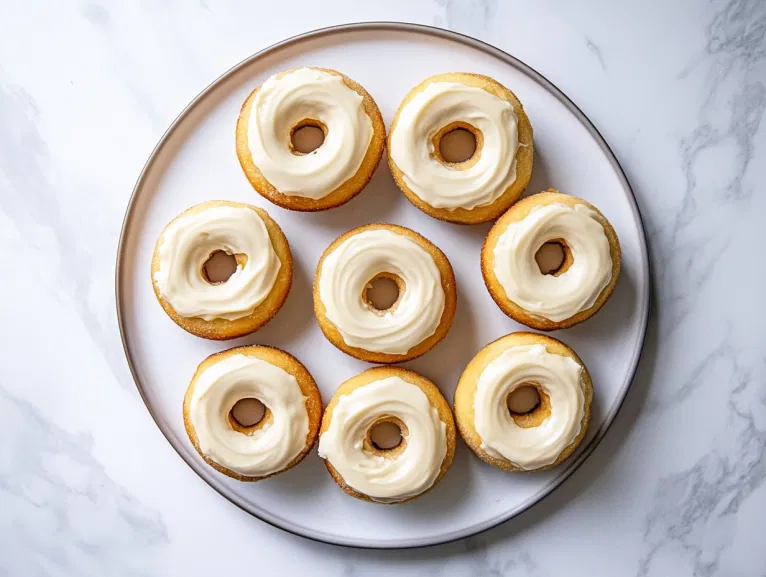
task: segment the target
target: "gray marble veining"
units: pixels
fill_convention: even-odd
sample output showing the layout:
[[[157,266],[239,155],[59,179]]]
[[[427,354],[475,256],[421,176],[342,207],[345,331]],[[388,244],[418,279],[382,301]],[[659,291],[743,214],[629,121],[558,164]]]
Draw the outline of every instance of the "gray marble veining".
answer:
[[[4,442],[0,467],[0,486],[4,513],[0,517],[0,534],[4,551],[2,569],[8,576],[69,574],[94,576],[109,574],[118,566],[122,575],[147,575],[152,569],[142,565],[145,550],[168,543],[168,532],[159,512],[148,508],[138,501],[108,475],[92,454],[92,439],[87,435],[71,435],[55,426],[33,406],[0,390],[0,435],[13,442]]]
[[[591,39],[586,37],[586,45],[588,49],[594,54],[598,61],[604,71],[606,71],[606,64],[601,50],[597,44]]]
[[[444,11],[443,17],[437,17],[437,25],[441,25],[452,30],[477,37],[486,36],[497,10],[498,0],[436,0],[437,4],[443,7]]]

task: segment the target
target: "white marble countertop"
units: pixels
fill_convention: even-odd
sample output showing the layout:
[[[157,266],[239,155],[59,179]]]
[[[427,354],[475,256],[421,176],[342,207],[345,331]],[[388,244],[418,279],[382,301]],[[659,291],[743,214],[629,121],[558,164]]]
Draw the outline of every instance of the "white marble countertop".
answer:
[[[756,576],[766,572],[766,286],[760,233],[766,213],[766,2],[755,0],[546,1],[434,0],[242,2],[206,0],[170,3],[36,0],[3,5],[0,25],[0,258],[3,280],[0,331],[0,576],[40,576],[297,574],[308,567],[313,575],[693,575]],[[255,51],[291,35],[323,26],[362,20],[403,20],[448,27],[494,43],[541,71],[584,109],[615,150],[636,192],[650,238],[655,288],[650,332],[637,377],[614,426],[590,458],[559,490],[518,518],[474,538],[424,550],[364,551],[317,544],[267,526],[229,504],[200,480],[174,452],[153,423],[130,378],[116,326],[113,289],[116,244],[125,207],[137,175],[156,141],[185,104],[221,72]]]

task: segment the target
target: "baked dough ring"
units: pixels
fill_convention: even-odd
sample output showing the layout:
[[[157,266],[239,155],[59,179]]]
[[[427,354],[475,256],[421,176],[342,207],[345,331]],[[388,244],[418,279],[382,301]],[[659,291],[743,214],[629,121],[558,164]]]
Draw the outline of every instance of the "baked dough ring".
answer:
[[[183,329],[199,337],[216,340],[227,340],[252,333],[271,319],[285,302],[291,286],[293,266],[291,252],[286,238],[277,223],[261,208],[230,201],[210,201],[190,207],[167,225],[156,244],[151,265],[152,284],[158,301],[171,319]],[[211,255],[220,250],[236,256],[239,269],[224,283],[211,284],[205,277],[203,266]]]
[[[586,434],[591,412],[593,390],[590,376],[583,363],[574,351],[561,342],[548,336],[525,332],[517,332],[498,339],[481,350],[469,363],[460,378],[455,393],[454,402],[455,416],[460,434],[476,455],[491,465],[507,471],[542,471],[556,466],[572,454]],[[518,415],[510,412],[506,403],[511,392],[522,386],[534,386],[541,402],[530,412]]]
[[[337,348],[354,357],[368,362],[391,363],[406,361],[424,354],[445,337],[452,325],[456,304],[455,278],[447,257],[426,238],[407,228],[390,224],[371,224],[351,230],[337,239],[326,249],[319,262],[313,288],[315,314],[323,333]],[[371,281],[382,276],[395,279],[400,291],[398,300],[387,311],[379,311],[366,301],[365,292]]]
[[[429,380],[411,371],[396,367],[375,367],[367,370],[340,385],[324,412],[320,432],[319,452],[334,480],[347,494],[363,500],[381,503],[399,503],[411,500],[426,492],[439,482],[451,464],[455,449],[456,432],[453,415],[448,404],[437,387]],[[403,440],[394,448],[381,450],[372,442],[370,430],[384,421],[399,425]]]
[[[310,373],[298,360],[280,349],[263,346],[245,346],[227,350],[211,355],[200,364],[185,394],[183,408],[184,422],[187,434],[195,449],[207,463],[221,473],[241,481],[257,481],[286,471],[301,461],[314,445],[318,435],[322,412],[321,395]],[[243,398],[258,398],[266,408],[262,421],[245,428],[231,414],[234,405]]]
[[[508,89],[490,77],[469,73],[448,73],[431,76],[411,90],[396,112],[388,137],[388,161],[394,179],[407,198],[419,209],[435,218],[461,224],[475,224],[489,221],[498,217],[521,196],[530,179],[533,163],[533,130],[519,99]],[[473,133],[477,144],[475,154],[465,162],[451,163],[442,157],[439,146],[442,137],[455,129],[464,129]]]
[[[495,301],[504,312],[518,322],[533,328],[547,331],[568,328],[589,318],[599,310],[611,295],[618,281],[621,263],[620,241],[609,221],[592,205],[584,200],[551,189],[522,199],[498,220],[490,231],[484,244],[481,257],[482,271],[487,288]],[[542,273],[535,259],[536,252],[548,241],[561,245],[565,258],[558,270],[548,274]]]
[[[248,179],[257,192],[270,201],[284,208],[299,211],[321,211],[342,205],[360,192],[370,180],[381,159],[385,143],[385,126],[380,112],[374,100],[361,85],[336,70],[311,67],[298,67],[276,74],[254,90],[245,101],[238,118],[236,130],[236,148],[239,161]],[[326,140],[315,150],[304,155],[293,148],[291,140],[293,132],[305,126],[314,126],[322,129]]]

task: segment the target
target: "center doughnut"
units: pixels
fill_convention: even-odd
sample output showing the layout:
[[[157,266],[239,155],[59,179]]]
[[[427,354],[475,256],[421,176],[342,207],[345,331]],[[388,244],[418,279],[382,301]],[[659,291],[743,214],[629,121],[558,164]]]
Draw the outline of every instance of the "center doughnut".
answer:
[[[371,224],[345,233],[328,247],[319,262],[313,290],[316,317],[325,336],[338,348],[350,355],[369,362],[390,363],[408,360],[424,354],[446,336],[454,318],[456,295],[454,275],[449,261],[439,249],[422,236],[407,228],[388,224]],[[378,279],[396,283],[399,294],[389,307],[380,310],[371,297],[371,287]]]

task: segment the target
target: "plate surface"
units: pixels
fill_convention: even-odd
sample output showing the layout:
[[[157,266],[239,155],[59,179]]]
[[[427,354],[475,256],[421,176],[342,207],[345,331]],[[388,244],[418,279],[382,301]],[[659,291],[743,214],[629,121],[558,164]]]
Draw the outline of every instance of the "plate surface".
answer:
[[[649,275],[644,231],[632,192],[612,152],[589,121],[557,88],[529,67],[497,49],[459,34],[417,25],[372,22],[325,29],[290,39],[251,57],[223,75],[194,100],[172,125],[152,154],[138,182],[126,214],[117,262],[117,307],[125,351],[139,391],[160,429],[187,464],[221,495],[262,520],[293,533],[334,544],[381,548],[412,547],[441,543],[480,532],[514,516],[546,496],[581,464],[612,422],[630,384],[641,352],[648,317]],[[456,383],[465,365],[482,346],[508,333],[524,328],[502,314],[487,292],[480,271],[480,248],[490,225],[468,227],[439,222],[416,210],[395,187],[384,160],[369,186],[348,205],[318,214],[293,213],[269,204],[250,187],[239,166],[234,147],[234,130],[239,108],[250,91],[271,74],[299,64],[335,68],[361,83],[375,98],[388,124],[405,94],[428,75],[451,71],[470,71],[490,75],[513,90],[525,106],[535,132],[535,165],[529,193],[553,187],[589,200],[608,217],[620,237],[623,253],[622,274],[614,295],[599,314],[579,326],[552,334],[577,350],[592,374],[595,395],[590,430],[578,453],[556,470],[540,474],[507,474],[485,465],[460,440],[452,468],[435,490],[401,507],[376,505],[350,498],[333,483],[315,449],[301,464],[283,475],[258,483],[240,483],[217,473],[202,462],[185,435],[181,411],[184,392],[199,362],[213,352],[244,344],[271,344],[296,355],[313,374],[327,403],[339,383],[371,366],[338,352],[323,336],[313,316],[311,290],[316,264],[324,248],[346,230],[369,222],[390,222],[408,226],[428,237],[446,253],[455,269],[459,298],[455,321],[449,336],[426,356],[402,365],[433,379],[451,403]],[[291,243],[295,261],[294,285],[286,304],[273,321],[254,335],[226,343],[208,342],[185,333],[164,314],[153,293],[150,280],[150,261],[154,245],[165,224],[188,206],[211,199],[229,199],[263,206],[277,220]]]

